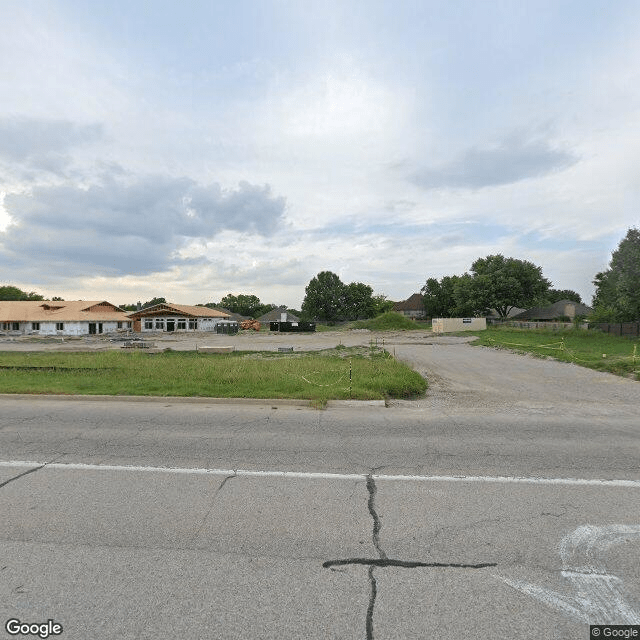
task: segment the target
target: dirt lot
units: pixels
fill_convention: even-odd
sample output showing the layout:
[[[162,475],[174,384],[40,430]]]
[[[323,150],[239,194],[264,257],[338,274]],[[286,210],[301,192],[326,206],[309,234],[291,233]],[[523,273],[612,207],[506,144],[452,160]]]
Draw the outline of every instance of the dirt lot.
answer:
[[[406,332],[372,332],[368,330],[354,330],[306,333],[288,333],[244,331],[236,335],[225,335],[206,332],[186,333],[150,333],[144,335],[144,341],[154,345],[158,349],[170,349],[178,351],[188,351],[207,346],[234,346],[237,351],[269,351],[284,347],[293,347],[294,351],[318,350],[336,347],[341,344],[345,346],[368,346],[372,343],[381,346],[392,344],[421,344],[434,341],[434,336],[429,332],[416,331]],[[0,336],[0,351],[88,351],[114,349],[121,349],[123,344],[122,338],[104,335],[100,336],[39,338],[27,336],[22,337]],[[448,342],[459,342],[465,338],[440,337],[436,340]]]

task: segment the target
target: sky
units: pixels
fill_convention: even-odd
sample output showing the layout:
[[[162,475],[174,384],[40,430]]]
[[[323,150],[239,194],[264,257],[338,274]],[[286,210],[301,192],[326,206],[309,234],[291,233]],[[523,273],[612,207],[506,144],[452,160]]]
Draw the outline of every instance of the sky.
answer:
[[[334,271],[345,283],[362,282],[397,302],[420,290],[427,278],[466,273],[475,259],[496,253],[536,263],[555,288],[576,290],[589,304],[596,272],[603,270],[628,228],[640,226],[640,8],[636,0],[322,0],[109,0],[2,0],[0,8],[0,281],[49,296],[127,304],[160,296],[180,304],[217,302],[228,293],[257,295],[261,301],[300,309],[306,284],[320,271]]]

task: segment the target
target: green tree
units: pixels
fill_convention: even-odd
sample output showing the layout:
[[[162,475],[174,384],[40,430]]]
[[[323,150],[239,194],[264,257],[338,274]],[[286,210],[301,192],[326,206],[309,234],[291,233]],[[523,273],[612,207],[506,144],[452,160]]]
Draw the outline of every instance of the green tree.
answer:
[[[434,278],[429,278],[421,290],[423,297],[427,317],[457,317],[473,315],[473,308],[469,301],[470,277],[467,273],[461,276],[445,276],[439,281]]]
[[[43,296],[34,292],[30,292],[28,293],[15,286],[7,285],[5,286],[0,286],[0,300],[5,301],[37,301],[44,300]]]
[[[421,290],[426,316],[431,318],[450,317],[454,314],[454,310],[456,306],[454,295],[454,289],[455,279],[459,276],[445,276],[439,281],[435,278],[428,278]]]
[[[393,301],[387,299],[387,296],[382,294],[378,294],[373,296],[372,300],[373,300],[374,317],[390,311],[393,309],[394,303]]]
[[[469,302],[475,314],[484,314],[490,309],[495,309],[501,317],[506,317],[512,307],[528,308],[547,293],[550,287],[550,282],[543,276],[541,267],[537,266],[530,262],[513,258],[506,258],[500,254],[477,259],[472,265],[470,285],[468,289]]]
[[[453,293],[455,304],[451,317],[467,317],[483,314],[483,310],[478,310],[473,301],[473,289],[474,287],[473,278],[470,274],[466,273],[460,276],[452,276],[453,282]]]
[[[622,322],[640,320],[640,229],[630,228],[613,253],[608,270],[597,274],[593,282],[596,287],[596,291],[592,303],[595,309],[595,316],[599,319],[606,318],[610,320]]]
[[[368,285],[361,283],[351,283],[344,286],[342,298],[342,317],[347,320],[366,319],[375,316],[375,304],[373,298],[373,289]]]
[[[220,302],[220,306],[240,315],[247,316],[254,318],[261,316],[276,307],[270,304],[266,305],[262,303],[258,297],[254,295],[244,294],[235,295],[231,294],[227,294]]]
[[[579,293],[572,290],[549,289],[549,290],[544,297],[548,304],[552,304],[559,301],[564,300],[570,300],[577,303],[582,303],[582,299]]]
[[[313,318],[330,322],[334,322],[342,317],[345,286],[335,273],[328,271],[324,271],[317,274],[308,284],[305,289],[305,297],[302,304],[302,310],[304,317]]]
[[[155,297],[150,300],[142,304],[142,309],[148,308],[159,304],[166,304],[167,302],[165,298],[163,297]]]

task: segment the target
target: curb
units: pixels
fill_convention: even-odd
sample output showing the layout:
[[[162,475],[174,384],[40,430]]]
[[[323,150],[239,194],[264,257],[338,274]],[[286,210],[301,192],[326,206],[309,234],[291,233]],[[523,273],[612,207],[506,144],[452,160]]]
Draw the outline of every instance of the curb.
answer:
[[[20,399],[33,401],[41,400],[76,401],[138,402],[196,404],[243,405],[262,406],[298,406],[313,409],[312,400],[290,399],[233,398],[195,397],[173,396],[140,396],[86,395],[42,394],[0,394],[0,399]],[[384,400],[329,400],[326,408],[356,407],[375,406],[384,408],[386,405]]]

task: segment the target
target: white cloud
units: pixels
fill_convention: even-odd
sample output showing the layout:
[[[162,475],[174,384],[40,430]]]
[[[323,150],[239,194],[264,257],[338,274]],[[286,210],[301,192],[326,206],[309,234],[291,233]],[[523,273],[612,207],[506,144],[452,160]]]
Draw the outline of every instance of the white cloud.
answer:
[[[496,253],[543,261],[542,268],[560,288],[588,289],[597,262],[606,264],[615,237],[638,222],[640,141],[640,47],[633,7],[614,9],[594,22],[583,5],[547,6],[544,15],[527,8],[479,10],[471,3],[464,17],[447,5],[417,8],[414,3],[373,3],[365,13],[340,3],[305,9],[285,3],[255,3],[261,17],[249,19],[232,4],[222,12],[208,4],[164,5],[147,17],[139,5],[100,5],[98,18],[90,19],[64,0],[3,3],[0,13],[4,29],[0,45],[0,248],[3,271],[14,282],[29,275],[28,290],[46,286],[50,295],[105,297],[108,291],[121,301],[160,296],[195,303],[233,291],[255,293],[265,300],[299,306],[307,281],[321,270],[334,270],[345,281],[364,281],[395,299],[414,293],[428,276],[461,273],[479,256]],[[217,20],[200,24],[187,21],[195,16]],[[571,29],[559,19],[573,17]]]

